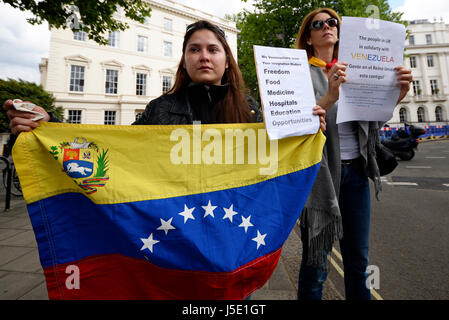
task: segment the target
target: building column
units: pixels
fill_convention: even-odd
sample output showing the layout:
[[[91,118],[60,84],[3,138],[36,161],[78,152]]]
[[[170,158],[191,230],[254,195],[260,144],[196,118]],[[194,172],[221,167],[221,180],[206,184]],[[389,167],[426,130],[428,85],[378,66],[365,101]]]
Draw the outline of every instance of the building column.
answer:
[[[427,54],[419,54],[420,59],[421,69],[423,80],[424,83],[422,85],[423,95],[429,95],[430,97],[431,93],[430,82],[427,73],[427,60],[426,58]]]
[[[447,96],[449,95],[449,71],[446,56],[448,55],[444,52],[440,52],[442,53],[438,53],[438,57],[440,66],[440,71],[442,83],[441,82],[440,90],[442,95]]]

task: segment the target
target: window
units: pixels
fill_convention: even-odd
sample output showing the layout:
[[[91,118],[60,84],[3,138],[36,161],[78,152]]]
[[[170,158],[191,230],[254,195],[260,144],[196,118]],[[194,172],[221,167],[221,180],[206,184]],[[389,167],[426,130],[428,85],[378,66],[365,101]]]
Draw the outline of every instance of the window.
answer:
[[[83,92],[84,90],[84,74],[85,66],[71,65],[70,82],[70,86],[69,91],[76,92]]]
[[[163,23],[163,29],[166,31],[172,31],[172,20],[168,18],[164,18]]]
[[[87,36],[86,32],[82,31],[78,31],[73,33],[73,38],[74,40],[85,41],[87,40]]]
[[[77,124],[81,124],[81,118],[82,110],[68,110],[68,118],[67,122],[70,123]]]
[[[430,80],[431,89],[432,95],[438,95],[439,91],[438,82],[437,80]]]
[[[116,121],[116,111],[105,111],[104,118],[104,124],[107,125],[115,125]]]
[[[442,107],[438,106],[435,109],[435,115],[436,121],[440,122],[443,121],[444,121],[443,116],[443,112]]]
[[[413,68],[417,68],[417,63],[416,56],[410,56],[410,67]]]
[[[145,96],[146,94],[146,86],[147,74],[139,73],[137,73],[136,76],[136,95],[141,95]]]
[[[162,90],[163,94],[164,94],[170,90],[172,86],[172,77],[170,76],[163,76],[162,86]]]
[[[417,111],[418,121],[419,122],[425,122],[425,112],[423,107],[419,107]]]
[[[106,72],[105,91],[106,94],[117,94],[118,80],[118,72],[117,70],[113,70],[107,69]]]
[[[164,55],[164,56],[169,57],[173,56],[172,55],[172,43],[170,42],[164,41],[163,45]]]
[[[426,44],[432,44],[432,35],[430,34],[426,34]]]
[[[414,95],[416,96],[420,96],[422,92],[420,85],[420,81],[418,80],[414,80],[413,83],[413,87]]]
[[[434,67],[434,62],[433,55],[428,55],[427,58],[427,63],[428,67]]]
[[[113,31],[115,32],[110,32],[108,36],[108,45],[112,47],[119,47],[119,31]]]
[[[408,121],[407,110],[405,108],[401,108],[399,111],[400,122],[403,123]]]
[[[137,121],[142,115],[144,111],[145,110],[135,110],[135,120]]]
[[[414,35],[410,35],[409,38],[409,45],[415,45],[415,40]]]
[[[140,52],[147,52],[147,37],[142,36],[138,36],[137,47],[137,51]]]

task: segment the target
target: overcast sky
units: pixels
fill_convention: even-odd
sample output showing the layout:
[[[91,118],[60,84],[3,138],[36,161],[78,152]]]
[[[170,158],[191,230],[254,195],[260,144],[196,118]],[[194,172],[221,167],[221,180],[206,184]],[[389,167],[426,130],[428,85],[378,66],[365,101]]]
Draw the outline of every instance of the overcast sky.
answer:
[[[9,78],[17,79],[20,78],[29,81],[40,83],[40,75],[38,66],[42,57],[48,57],[50,33],[47,24],[36,26],[32,26],[26,22],[26,18],[31,16],[6,4],[0,2],[0,78],[4,79]],[[412,20],[415,19],[427,19],[431,20],[442,17],[446,23],[449,23],[449,2],[446,0],[427,0],[425,7],[422,0],[388,0],[393,9],[404,12],[404,19]],[[251,10],[250,0],[245,4],[238,0],[215,1],[207,0],[174,0],[176,1],[201,10],[207,12],[223,17],[227,13],[238,13],[245,7]]]

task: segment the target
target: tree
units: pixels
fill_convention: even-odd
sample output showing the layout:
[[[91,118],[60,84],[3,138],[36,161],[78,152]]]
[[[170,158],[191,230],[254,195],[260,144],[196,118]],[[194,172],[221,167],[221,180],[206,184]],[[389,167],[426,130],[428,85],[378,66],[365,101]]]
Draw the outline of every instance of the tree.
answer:
[[[44,90],[42,86],[34,83],[25,81],[20,79],[16,80],[10,79],[6,80],[0,79],[0,100],[2,104],[9,99],[20,99],[24,101],[31,101],[45,109],[48,112],[52,112],[57,117],[61,119],[63,118],[63,107],[55,107],[55,97],[50,93]],[[9,132],[9,120],[4,109],[1,107],[0,118],[0,133]]]
[[[259,45],[290,48],[294,45],[302,20],[308,13],[317,8],[324,7],[328,7],[332,8],[341,16],[374,17],[384,20],[406,24],[401,19],[403,13],[394,13],[392,12],[387,0],[278,0],[274,1],[270,0],[255,0],[254,7],[254,13],[247,10],[233,16],[228,16],[228,18],[236,22],[237,28],[241,31],[238,37],[238,60],[241,71],[249,92],[254,98],[259,99],[258,86],[253,51],[253,45]]]
[[[29,11],[36,16],[26,20],[32,24],[40,24],[47,20],[50,27],[85,31],[89,38],[100,44],[107,44],[108,40],[103,35],[109,31],[124,30],[129,27],[128,23],[117,20],[114,14],[117,10],[118,6],[122,9],[125,16],[130,19],[142,23],[144,23],[146,17],[150,16],[151,9],[144,0],[44,0],[40,1],[30,0],[1,0],[22,11]]]

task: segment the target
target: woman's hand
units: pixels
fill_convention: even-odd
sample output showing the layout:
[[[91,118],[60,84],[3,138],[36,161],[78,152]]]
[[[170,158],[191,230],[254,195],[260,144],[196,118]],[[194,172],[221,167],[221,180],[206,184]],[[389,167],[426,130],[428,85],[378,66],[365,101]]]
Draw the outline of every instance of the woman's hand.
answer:
[[[8,100],[3,104],[3,108],[7,111],[7,115],[10,120],[10,127],[11,131],[14,135],[18,135],[20,133],[24,131],[30,131],[38,126],[38,122],[31,120],[36,117],[36,114],[16,110],[13,105],[13,100]],[[41,121],[49,121],[50,117],[48,113],[40,106],[35,106],[33,110],[41,113],[45,116]]]
[[[326,110],[321,107],[322,106],[316,105],[313,110],[313,114],[316,115],[318,115],[320,120],[320,128],[323,132],[326,131],[326,122],[325,118],[326,114]]]
[[[397,75],[397,85],[400,86],[400,94],[399,98],[397,102],[398,103],[402,100],[410,89],[410,84],[413,80],[413,78],[411,69],[408,69],[402,66],[400,66],[395,68]]]
[[[342,62],[336,62],[331,68],[328,73],[328,94],[327,92],[328,97],[332,103],[332,106],[339,98],[339,90],[341,83],[346,82],[346,70],[348,63]]]
[[[331,68],[328,72],[328,90],[325,96],[324,96],[318,101],[318,105],[319,105],[327,111],[336,103],[339,98],[339,91],[341,83],[346,82],[346,69],[348,64],[344,62],[336,62]]]

